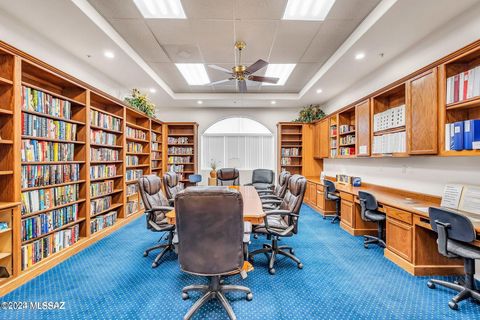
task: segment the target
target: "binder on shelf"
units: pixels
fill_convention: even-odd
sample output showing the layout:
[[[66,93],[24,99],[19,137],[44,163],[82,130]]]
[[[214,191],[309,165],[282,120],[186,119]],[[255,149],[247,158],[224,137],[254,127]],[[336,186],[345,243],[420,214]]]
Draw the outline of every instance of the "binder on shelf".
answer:
[[[446,151],[450,151],[451,149],[451,125],[452,124],[448,123],[446,124],[445,125],[445,145],[444,147]]]
[[[472,150],[473,148],[473,143],[477,141],[480,141],[480,119],[476,119],[474,120],[468,120],[464,121],[464,149],[468,150]]]
[[[453,139],[453,147],[450,149],[454,150],[459,151],[464,149],[464,123],[463,121],[459,121],[452,124],[454,125],[453,130],[454,128]]]

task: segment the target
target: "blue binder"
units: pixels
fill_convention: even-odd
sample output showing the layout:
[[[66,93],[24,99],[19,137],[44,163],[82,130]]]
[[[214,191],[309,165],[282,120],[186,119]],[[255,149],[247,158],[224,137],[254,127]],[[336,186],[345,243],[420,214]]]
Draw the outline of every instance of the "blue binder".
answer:
[[[464,121],[454,122],[454,128],[453,126],[454,131],[453,140],[453,146],[452,150],[454,150],[459,151],[464,149]]]
[[[473,149],[473,142],[476,141],[480,141],[480,119],[475,119],[477,120],[468,120],[464,121],[464,149],[471,150]]]

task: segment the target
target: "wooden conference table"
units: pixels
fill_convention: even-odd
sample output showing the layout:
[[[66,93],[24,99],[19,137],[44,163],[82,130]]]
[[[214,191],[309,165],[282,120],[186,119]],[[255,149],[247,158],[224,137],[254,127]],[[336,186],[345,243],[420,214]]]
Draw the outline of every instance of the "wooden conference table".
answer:
[[[248,221],[253,225],[257,225],[263,223],[263,221],[265,214],[263,210],[261,201],[259,196],[257,192],[253,186],[231,186],[228,188],[233,188],[238,190],[242,194],[244,206],[243,211],[244,221]],[[169,224],[175,224],[175,209],[166,214],[167,219]]]

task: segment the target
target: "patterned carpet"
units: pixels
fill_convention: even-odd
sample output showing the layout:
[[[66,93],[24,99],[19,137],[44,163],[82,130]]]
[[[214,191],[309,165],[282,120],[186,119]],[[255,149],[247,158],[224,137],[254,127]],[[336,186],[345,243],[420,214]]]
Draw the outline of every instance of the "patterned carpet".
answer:
[[[274,277],[268,274],[265,256],[256,256],[254,271],[243,282],[238,276],[230,278],[227,282],[245,285],[253,290],[254,300],[248,303],[240,293],[227,294],[238,319],[287,319],[291,320],[320,319],[480,319],[480,305],[468,301],[460,303],[460,311],[451,311],[447,304],[454,292],[444,289],[429,290],[426,285],[427,278],[413,277],[383,257],[382,250],[378,248],[364,249],[361,237],[352,237],[335,225],[322,219],[317,213],[307,206],[302,207],[298,236],[281,241],[295,246],[297,256],[302,259],[305,268],[300,271],[293,262],[280,258],[276,267],[277,273]],[[65,310],[0,310],[0,319],[180,319],[199,296],[192,294],[190,300],[181,300],[181,288],[190,284],[207,282],[202,278],[183,274],[179,269],[174,254],[168,256],[156,270],[150,267],[154,255],[144,259],[141,252],[156,241],[159,236],[146,230],[144,219],[140,218],[2,298],[2,302],[8,301],[65,302]],[[195,319],[227,319],[227,315],[217,301],[210,301],[196,314]],[[253,241],[252,249],[260,247],[264,239]]]

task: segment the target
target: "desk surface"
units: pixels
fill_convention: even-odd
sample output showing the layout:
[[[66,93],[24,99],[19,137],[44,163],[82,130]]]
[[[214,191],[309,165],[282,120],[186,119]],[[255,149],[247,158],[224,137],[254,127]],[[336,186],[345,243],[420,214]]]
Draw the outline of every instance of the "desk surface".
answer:
[[[406,196],[400,192],[389,191],[382,187],[369,186],[367,187],[362,186],[358,187],[354,187],[350,185],[344,185],[339,183],[335,183],[337,190],[343,192],[358,196],[358,191],[364,191],[372,193],[380,204],[411,212],[417,215],[428,218],[428,208],[426,212],[418,208],[439,207],[440,205],[440,199],[436,201],[430,196],[423,197],[420,195],[417,196],[411,195]],[[466,212],[462,212],[463,215],[469,217],[475,227],[476,231],[480,233],[480,216]],[[323,185],[322,181],[317,177],[307,177],[307,180]]]
[[[263,223],[263,218],[265,215],[260,198],[257,192],[253,186],[240,186],[235,188],[239,190],[242,195],[243,199],[243,210],[244,220],[252,223],[253,224],[258,224]],[[173,210],[166,214],[166,216],[169,220],[169,223],[175,224],[175,211]]]

